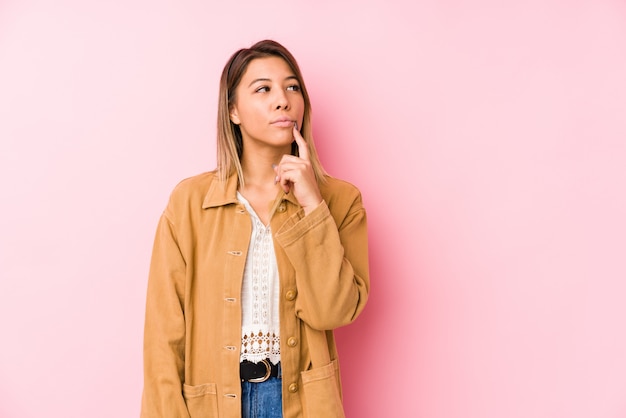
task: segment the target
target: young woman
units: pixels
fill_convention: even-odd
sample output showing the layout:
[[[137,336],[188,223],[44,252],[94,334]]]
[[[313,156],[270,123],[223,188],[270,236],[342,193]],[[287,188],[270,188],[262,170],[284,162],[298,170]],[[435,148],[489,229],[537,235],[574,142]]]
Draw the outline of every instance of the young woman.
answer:
[[[311,106],[300,70],[292,54],[275,41],[262,41],[249,48],[239,50],[228,61],[221,76],[218,112],[218,169],[180,182],[173,192],[157,228],[149,277],[144,340],[144,384],[142,418],[204,417],[301,417],[322,418],[335,412],[310,412],[321,403],[332,402],[325,387],[320,386],[324,376],[331,379],[323,385],[337,387],[337,402],[341,401],[333,329],[353,322],[365,306],[369,289],[366,218],[359,191],[352,185],[326,175],[318,159],[311,132]],[[332,363],[322,370],[314,359],[321,356]]]

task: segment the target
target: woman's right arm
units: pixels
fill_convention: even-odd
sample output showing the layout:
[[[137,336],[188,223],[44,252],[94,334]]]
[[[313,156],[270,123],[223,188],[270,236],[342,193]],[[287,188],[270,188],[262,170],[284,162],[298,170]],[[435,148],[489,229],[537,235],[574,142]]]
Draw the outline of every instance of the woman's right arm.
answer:
[[[178,244],[175,230],[165,211],[159,222],[154,244],[149,276],[146,307],[144,338],[144,385],[141,412],[141,418],[190,418],[182,393],[182,383],[184,379],[185,333],[184,308],[184,296],[186,264]]]

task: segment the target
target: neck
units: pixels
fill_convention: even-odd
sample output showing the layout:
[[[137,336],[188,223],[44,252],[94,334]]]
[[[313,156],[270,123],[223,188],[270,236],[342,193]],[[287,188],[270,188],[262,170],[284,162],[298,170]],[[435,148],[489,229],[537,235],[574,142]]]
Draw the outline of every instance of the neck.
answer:
[[[244,152],[241,159],[241,164],[245,181],[246,187],[253,186],[274,187],[274,180],[276,176],[273,165],[277,165],[285,154],[289,154],[290,147],[287,149],[275,149],[275,148],[259,150],[246,150],[244,147]]]

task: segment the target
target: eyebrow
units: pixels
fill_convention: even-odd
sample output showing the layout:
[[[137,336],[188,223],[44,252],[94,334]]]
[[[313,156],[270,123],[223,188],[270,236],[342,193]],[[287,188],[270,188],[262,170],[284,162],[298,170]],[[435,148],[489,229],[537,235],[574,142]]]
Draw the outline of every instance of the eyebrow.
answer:
[[[253,80],[249,85],[248,87],[252,86],[254,83],[261,82],[271,82],[272,80],[268,78],[260,78]],[[298,78],[294,75],[292,75],[285,78],[284,81],[291,80],[295,80],[299,82]]]

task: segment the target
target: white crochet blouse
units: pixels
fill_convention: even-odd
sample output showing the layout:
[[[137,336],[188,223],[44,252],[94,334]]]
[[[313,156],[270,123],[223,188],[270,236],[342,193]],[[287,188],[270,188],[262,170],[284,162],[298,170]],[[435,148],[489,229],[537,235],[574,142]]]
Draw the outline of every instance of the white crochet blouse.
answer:
[[[242,339],[240,361],[248,360],[257,363],[266,358],[276,365],[280,360],[279,296],[279,281],[277,265],[270,226],[264,226],[250,204],[238,191],[237,198],[246,208],[251,217],[252,223],[252,233],[244,271],[241,299],[242,305]]]

